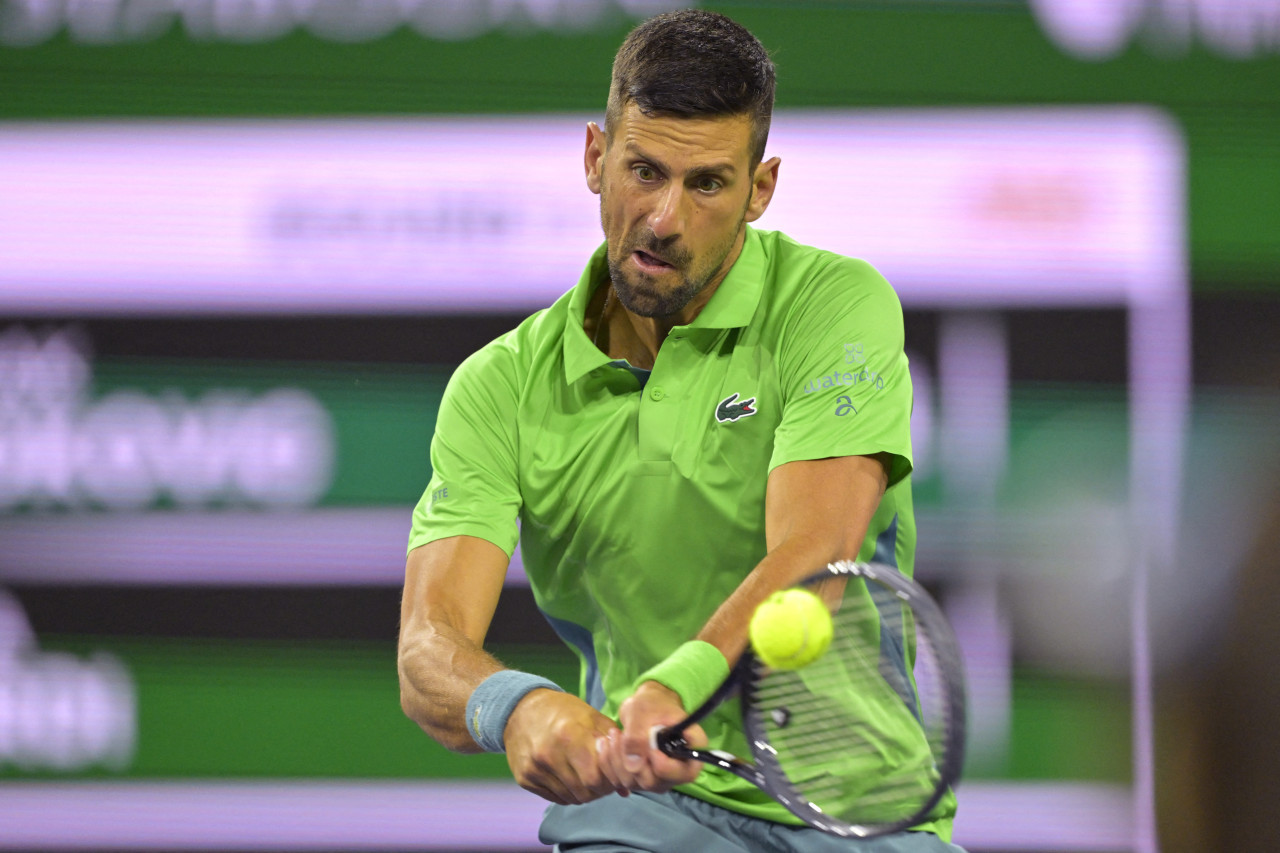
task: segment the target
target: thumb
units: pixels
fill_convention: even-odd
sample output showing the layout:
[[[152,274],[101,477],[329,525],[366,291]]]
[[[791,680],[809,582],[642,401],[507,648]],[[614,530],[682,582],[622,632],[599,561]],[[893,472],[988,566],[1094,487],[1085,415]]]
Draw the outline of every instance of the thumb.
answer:
[[[685,729],[682,734],[688,744],[692,747],[698,748],[707,746],[709,742],[708,736],[700,725],[694,724]]]

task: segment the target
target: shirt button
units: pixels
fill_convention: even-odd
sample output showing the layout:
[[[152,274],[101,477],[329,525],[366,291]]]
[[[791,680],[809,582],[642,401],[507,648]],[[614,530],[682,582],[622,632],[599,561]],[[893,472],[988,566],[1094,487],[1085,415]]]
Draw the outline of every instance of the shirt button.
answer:
[[[665,396],[663,389],[660,387],[655,387],[650,390],[649,395],[652,400],[659,401]]]

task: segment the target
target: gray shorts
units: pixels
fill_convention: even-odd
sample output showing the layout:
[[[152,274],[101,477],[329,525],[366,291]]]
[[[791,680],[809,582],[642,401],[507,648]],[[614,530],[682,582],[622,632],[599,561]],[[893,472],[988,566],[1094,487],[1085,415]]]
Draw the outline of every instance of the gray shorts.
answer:
[[[637,793],[625,798],[613,795],[582,805],[568,806],[551,805],[547,810],[538,836],[543,843],[554,844],[556,853],[964,853],[963,849],[945,842],[930,832],[904,832],[871,840],[841,838],[809,827],[797,827],[754,818],[733,812],[680,793],[662,794]]]

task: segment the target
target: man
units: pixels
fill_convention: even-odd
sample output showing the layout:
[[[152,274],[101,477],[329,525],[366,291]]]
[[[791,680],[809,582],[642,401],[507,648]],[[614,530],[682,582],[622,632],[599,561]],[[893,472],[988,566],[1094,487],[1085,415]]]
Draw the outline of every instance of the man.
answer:
[[[909,386],[899,303],[887,284],[870,266],[748,227],[766,211],[777,183],[780,160],[763,158],[774,96],[774,67],[754,35],[721,15],[692,11],[660,15],[633,30],[616,56],[604,127],[588,124],[584,160],[587,186],[599,196],[605,241],[572,291],[466,361],[449,382],[432,445],[433,478],[414,514],[402,612],[399,666],[403,710],[434,738],[455,751],[504,751],[517,782],[551,801],[540,837],[563,851],[955,850],[933,833],[949,834],[949,811],[918,832],[858,843],[803,828],[774,800],[729,774],[650,749],[650,729],[679,721],[720,683],[745,647],[748,618],[760,601],[836,559],[876,556],[911,571],[915,537],[910,497]],[[532,674],[509,671],[482,649],[517,536],[537,605],[582,661],[581,699]],[[692,731],[691,741],[746,754],[739,719],[726,707]]]

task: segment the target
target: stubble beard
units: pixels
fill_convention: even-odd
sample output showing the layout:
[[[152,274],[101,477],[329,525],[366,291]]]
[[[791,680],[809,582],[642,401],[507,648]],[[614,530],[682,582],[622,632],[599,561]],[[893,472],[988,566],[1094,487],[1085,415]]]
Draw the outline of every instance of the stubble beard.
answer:
[[[623,238],[617,246],[609,244],[606,255],[610,276],[618,301],[630,312],[639,316],[658,318],[676,315],[707,288],[720,272],[733,248],[745,222],[745,217],[723,242],[708,252],[706,262],[692,269],[695,260],[689,251],[679,246],[679,237],[661,241],[648,228],[641,228],[638,233]],[[679,276],[679,282],[672,288],[663,287],[658,277],[638,270],[627,270],[625,265],[635,250],[644,251],[659,257],[671,264],[673,272]],[[607,241],[610,228],[609,218],[605,210],[605,197],[601,193],[601,220]]]

